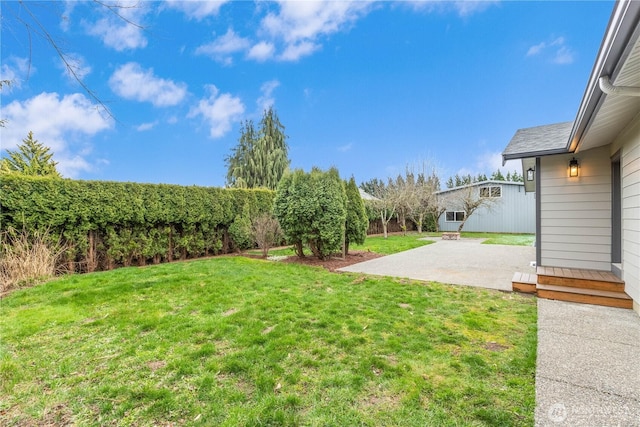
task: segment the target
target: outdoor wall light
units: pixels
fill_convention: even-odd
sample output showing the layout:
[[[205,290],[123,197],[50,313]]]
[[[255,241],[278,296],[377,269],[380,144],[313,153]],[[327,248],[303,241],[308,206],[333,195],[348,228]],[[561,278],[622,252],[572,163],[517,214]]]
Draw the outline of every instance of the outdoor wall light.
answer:
[[[534,179],[535,173],[535,169],[531,167],[526,171],[526,177],[527,181],[533,181]]]
[[[577,159],[573,158],[569,163],[569,176],[572,177],[578,177],[579,164]]]

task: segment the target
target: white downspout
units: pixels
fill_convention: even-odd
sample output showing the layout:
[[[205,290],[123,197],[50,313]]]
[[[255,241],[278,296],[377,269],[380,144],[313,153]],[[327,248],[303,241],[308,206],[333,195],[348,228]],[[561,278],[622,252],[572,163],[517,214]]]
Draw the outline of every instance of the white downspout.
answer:
[[[637,97],[640,96],[640,87],[614,86],[611,82],[608,76],[603,76],[598,79],[600,89],[607,95],[633,96]]]

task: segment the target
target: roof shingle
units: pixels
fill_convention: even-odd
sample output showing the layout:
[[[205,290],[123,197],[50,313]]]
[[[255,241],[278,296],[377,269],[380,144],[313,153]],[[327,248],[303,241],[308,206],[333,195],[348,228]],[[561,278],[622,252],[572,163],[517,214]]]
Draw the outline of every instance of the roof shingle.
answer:
[[[515,134],[502,154],[503,161],[552,154],[567,152],[569,139],[573,126],[573,122],[565,122],[555,124],[519,129]]]

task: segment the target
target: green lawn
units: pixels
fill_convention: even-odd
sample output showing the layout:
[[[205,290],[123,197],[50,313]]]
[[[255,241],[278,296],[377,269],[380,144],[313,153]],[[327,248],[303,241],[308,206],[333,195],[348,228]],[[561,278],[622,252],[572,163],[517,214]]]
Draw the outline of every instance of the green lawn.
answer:
[[[368,236],[364,244],[360,245],[354,244],[350,245],[349,250],[360,251],[364,250],[386,255],[404,251],[433,243],[433,241],[427,240],[421,240],[427,236],[414,233],[407,233],[406,235],[398,234],[390,234],[386,240],[383,236]],[[269,256],[293,256],[295,253],[292,247],[280,248],[269,250]],[[261,251],[257,250],[252,250],[247,252],[256,255],[261,255]],[[306,254],[311,255],[310,251],[305,251]]]
[[[428,240],[421,240],[427,237],[416,233],[407,233],[406,235],[400,234],[390,234],[386,239],[382,236],[375,236],[367,237],[363,245],[351,245],[349,250],[366,250],[377,253],[387,255],[412,249],[429,244],[434,243],[434,241]]]
[[[65,277],[31,289],[17,291],[0,301],[0,410],[3,425],[212,425],[233,426],[292,425],[329,426],[532,425],[535,403],[536,299],[489,290],[331,273],[319,268],[238,257],[218,258]]]
[[[535,234],[519,234],[497,233],[466,232],[460,233],[462,238],[480,238],[487,239],[481,243],[486,244],[513,245],[522,246],[532,246],[535,241]],[[427,233],[426,236],[433,237],[439,236],[443,233]]]

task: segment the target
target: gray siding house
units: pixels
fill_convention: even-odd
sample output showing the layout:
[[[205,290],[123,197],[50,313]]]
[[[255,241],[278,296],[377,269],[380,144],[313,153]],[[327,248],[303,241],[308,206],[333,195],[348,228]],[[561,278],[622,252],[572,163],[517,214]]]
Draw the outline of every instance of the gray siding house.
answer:
[[[457,230],[464,217],[464,212],[460,205],[461,194],[468,194],[473,197],[487,197],[491,199],[490,207],[481,207],[468,218],[462,231],[475,232],[528,233],[535,233],[535,193],[525,193],[524,183],[518,182],[495,181],[490,180],[471,184],[471,185],[444,190],[436,193],[444,205],[445,209],[439,220],[439,229],[444,232]]]
[[[575,121],[518,130],[503,153],[503,160],[523,159],[523,168],[532,170],[535,176],[533,184],[536,194],[536,209],[538,284],[540,284],[540,269],[546,267],[576,271],[601,272],[619,277],[634,310],[640,313],[640,28],[640,1],[621,1],[616,3],[605,35],[576,117]]]

